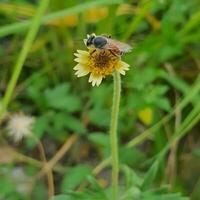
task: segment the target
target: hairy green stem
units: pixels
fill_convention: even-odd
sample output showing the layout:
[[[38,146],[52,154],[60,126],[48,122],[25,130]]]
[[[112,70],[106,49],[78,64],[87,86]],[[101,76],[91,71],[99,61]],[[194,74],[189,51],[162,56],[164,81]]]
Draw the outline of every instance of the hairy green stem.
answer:
[[[114,79],[114,83],[113,100],[112,110],[111,115],[110,134],[111,152],[112,173],[112,200],[116,200],[117,199],[118,187],[118,175],[119,169],[118,152],[118,148],[117,131],[118,117],[120,100],[121,88],[121,80],[120,75],[116,70],[113,75]]]
[[[18,79],[23,67],[25,61],[29,51],[31,47],[39,28],[41,21],[43,15],[45,11],[48,6],[49,2],[49,0],[42,0],[39,5],[38,10],[32,22],[32,26],[31,26],[29,31],[25,39],[24,44],[14,67],[14,69],[7,88],[6,92],[3,98],[0,113],[0,119],[2,118],[7,109],[8,105],[10,101],[15,87]]]

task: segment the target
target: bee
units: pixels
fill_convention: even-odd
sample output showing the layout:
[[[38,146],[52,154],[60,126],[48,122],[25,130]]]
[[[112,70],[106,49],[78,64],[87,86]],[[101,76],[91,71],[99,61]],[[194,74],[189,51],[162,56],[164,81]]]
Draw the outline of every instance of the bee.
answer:
[[[111,53],[115,56],[119,57],[123,55],[125,53],[130,52],[132,48],[131,46],[127,44],[111,38],[111,36],[107,35],[102,35],[96,36],[94,33],[90,35],[87,35],[87,39],[84,40],[84,44],[85,43],[87,47],[93,47],[99,50],[106,50],[104,49],[110,50]]]

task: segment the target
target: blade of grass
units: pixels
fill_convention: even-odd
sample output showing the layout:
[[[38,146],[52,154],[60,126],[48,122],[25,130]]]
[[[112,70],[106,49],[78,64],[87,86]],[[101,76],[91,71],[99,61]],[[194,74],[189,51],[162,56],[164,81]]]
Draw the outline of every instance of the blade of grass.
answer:
[[[200,23],[200,11],[199,11],[194,14],[192,16],[184,26],[181,31],[181,34],[186,34],[192,30],[193,28],[198,27],[199,27]]]
[[[179,140],[188,133],[188,132],[200,119],[200,104],[198,104],[189,114],[183,122],[180,127],[174,134],[170,140],[165,146],[162,150],[156,157],[156,159],[151,166],[146,174],[145,178],[142,185],[144,190],[151,184],[156,176],[157,173],[159,168],[159,165],[166,154],[170,148],[171,145],[178,140]],[[152,174],[153,172],[153,176]]]
[[[132,21],[129,26],[129,27],[125,33],[123,37],[123,40],[126,41],[131,35],[131,33],[132,35],[134,31],[135,32],[140,23],[150,9],[152,4],[152,2],[150,1],[144,1],[144,3],[143,1],[140,9],[138,9],[138,14]]]
[[[29,51],[35,38],[40,26],[41,19],[48,6],[49,2],[49,0],[44,0],[40,2],[37,12],[31,24],[32,25],[30,28],[29,32],[28,32],[26,37],[21,51],[14,67],[14,70],[10,79],[9,83],[2,101],[2,108],[0,111],[0,120],[1,118],[7,109],[8,105],[9,104],[15,87],[18,79],[23,67],[23,65],[25,61]]]
[[[53,20],[62,18],[72,14],[79,13],[84,11],[88,9],[96,6],[113,4],[117,4],[122,3],[122,0],[115,0],[111,1],[103,0],[98,0],[89,2],[86,3],[80,4],[76,6],[59,11],[47,15],[43,17],[42,16],[41,23],[43,24],[47,23]],[[0,37],[2,37],[6,36],[10,34],[17,33],[21,32],[27,29],[32,23],[32,21],[31,20],[27,20],[22,22],[16,23],[12,23],[14,24],[4,26],[0,28]]]
[[[177,106],[176,105],[172,112],[168,114],[157,123],[155,125],[148,129],[138,136],[130,141],[127,145],[128,147],[132,147],[137,145],[137,144],[141,143],[148,138],[153,135],[153,131],[154,132],[173,117],[174,114],[176,109],[178,109],[182,110],[190,101],[194,99],[194,98],[198,93],[200,89],[200,76],[198,76],[198,77],[193,85],[190,89],[190,90],[181,102],[179,102]]]
[[[190,129],[197,123],[200,118],[200,104],[199,104],[194,107],[194,108],[189,114],[180,126],[176,131],[170,140],[165,146],[162,150],[156,157],[156,159],[152,164],[145,176],[142,186],[143,190],[144,190],[152,183],[155,178],[159,168],[159,166],[167,152],[170,148],[172,144],[187,134]],[[184,99],[179,103],[177,107],[180,109],[183,109],[197,94],[198,96],[199,89],[200,75],[195,82],[193,87]],[[176,109],[175,109],[169,114],[174,114]],[[137,143],[133,143],[134,139],[132,142],[132,144],[136,144]],[[135,140],[135,142],[138,142],[138,140]],[[151,132],[147,132],[150,134],[151,134]],[[142,138],[140,136],[139,139],[141,139]],[[143,140],[145,138],[143,137],[142,137]],[[147,135],[146,133],[145,137]],[[169,118],[171,117],[170,115]]]
[[[183,122],[180,127],[175,133],[172,137],[171,139],[163,150],[163,152],[167,152],[172,144],[173,143],[177,140],[181,139],[195,124],[199,118],[200,114],[200,104],[198,104],[189,114]]]

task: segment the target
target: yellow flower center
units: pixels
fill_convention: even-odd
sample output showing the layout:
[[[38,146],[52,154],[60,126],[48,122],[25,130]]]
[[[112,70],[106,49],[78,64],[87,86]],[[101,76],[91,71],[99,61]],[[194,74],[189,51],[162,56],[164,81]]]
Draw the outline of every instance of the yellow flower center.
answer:
[[[109,50],[103,50],[89,49],[89,57],[87,65],[94,74],[101,75],[104,77],[107,75],[112,74],[113,71],[117,65],[117,64],[120,60],[121,59],[111,53]]]

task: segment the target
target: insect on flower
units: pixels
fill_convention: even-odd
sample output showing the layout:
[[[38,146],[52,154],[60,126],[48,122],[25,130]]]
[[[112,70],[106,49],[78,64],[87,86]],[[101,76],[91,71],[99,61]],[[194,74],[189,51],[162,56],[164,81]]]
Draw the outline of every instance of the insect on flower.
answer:
[[[75,60],[78,64],[72,69],[76,70],[76,73],[77,77],[81,77],[86,75],[90,73],[89,82],[91,82],[93,87],[94,85],[99,86],[102,81],[102,79],[106,77],[107,75],[111,75],[114,71],[118,71],[120,74],[125,75],[125,71],[129,70],[129,64],[126,63],[121,60],[121,56],[125,53],[130,51],[132,49],[131,48],[128,44],[122,43],[116,40],[112,40],[109,36],[99,35],[101,36],[96,36],[95,34],[87,35],[87,39],[84,39],[84,42],[88,49],[88,51],[78,50],[77,49],[77,53],[73,53],[77,58],[76,57]]]
[[[110,50],[111,53],[116,56],[120,56],[124,54],[125,53],[130,52],[132,48],[131,46],[127,44],[114,39],[112,39],[110,35],[102,35],[96,36],[94,33],[90,35],[87,35],[87,39],[84,40],[84,44],[85,43],[87,47],[93,47],[99,50],[106,50],[104,49]]]

